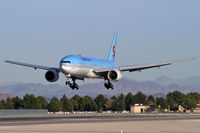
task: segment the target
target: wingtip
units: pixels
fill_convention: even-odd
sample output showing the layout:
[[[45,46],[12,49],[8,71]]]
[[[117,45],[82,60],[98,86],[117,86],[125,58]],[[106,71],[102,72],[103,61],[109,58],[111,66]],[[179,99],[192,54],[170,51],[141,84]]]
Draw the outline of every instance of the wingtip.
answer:
[[[195,57],[193,57],[189,59],[187,59],[192,61],[198,59]]]
[[[13,63],[14,61],[9,60],[5,60],[5,63]]]
[[[189,61],[193,61],[197,59],[196,57],[191,57],[193,58],[189,58],[178,60],[172,61],[172,63],[182,62]]]
[[[198,57],[193,57],[193,60],[196,60],[197,58]]]

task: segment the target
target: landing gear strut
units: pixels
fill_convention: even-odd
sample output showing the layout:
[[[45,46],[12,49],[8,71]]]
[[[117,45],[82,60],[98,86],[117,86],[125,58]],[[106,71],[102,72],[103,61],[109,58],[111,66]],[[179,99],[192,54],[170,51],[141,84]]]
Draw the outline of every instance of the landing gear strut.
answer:
[[[76,84],[74,79],[72,80],[73,82],[72,84],[70,81],[66,81],[66,85],[70,85],[68,86],[74,90],[75,89],[77,89],[78,91],[79,87],[78,84]]]
[[[111,89],[109,88],[114,89],[114,86],[113,85],[109,80],[107,84],[106,82],[104,85],[107,89]]]

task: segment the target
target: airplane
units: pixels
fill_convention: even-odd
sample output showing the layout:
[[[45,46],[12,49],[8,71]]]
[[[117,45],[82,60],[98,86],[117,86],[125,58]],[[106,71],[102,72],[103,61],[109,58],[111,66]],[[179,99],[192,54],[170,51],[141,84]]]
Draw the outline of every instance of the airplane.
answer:
[[[59,73],[63,73],[67,79],[66,83],[70,88],[79,90],[79,88],[78,84],[74,81],[79,80],[83,80],[83,82],[85,78],[94,79],[103,79],[105,80],[104,87],[108,89],[113,89],[114,87],[111,81],[114,82],[120,81],[122,78],[122,72],[129,71],[129,72],[140,71],[145,69],[156,68],[161,68],[159,67],[170,65],[174,63],[180,62],[191,61],[195,59],[196,58],[191,58],[187,59],[170,61],[158,63],[149,64],[141,65],[119,66],[115,64],[115,57],[116,53],[117,39],[118,34],[119,33],[115,32],[110,50],[109,55],[107,59],[102,59],[89,57],[78,55],[70,55],[66,56],[60,60],[60,62],[59,67],[52,67],[36,65],[24,63],[8,60],[4,61],[7,63],[29,67],[36,69],[40,69],[47,70],[46,74],[45,75],[46,80],[50,82],[56,82],[59,78]],[[70,80],[71,78],[72,82]]]

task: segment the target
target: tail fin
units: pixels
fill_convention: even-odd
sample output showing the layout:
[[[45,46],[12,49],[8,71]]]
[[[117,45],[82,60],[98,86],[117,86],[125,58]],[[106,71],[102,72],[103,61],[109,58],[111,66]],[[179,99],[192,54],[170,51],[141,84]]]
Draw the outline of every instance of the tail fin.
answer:
[[[113,38],[113,40],[112,45],[110,51],[108,59],[109,61],[113,61],[114,63],[115,55],[116,47],[117,41],[117,37],[118,33],[116,31]]]

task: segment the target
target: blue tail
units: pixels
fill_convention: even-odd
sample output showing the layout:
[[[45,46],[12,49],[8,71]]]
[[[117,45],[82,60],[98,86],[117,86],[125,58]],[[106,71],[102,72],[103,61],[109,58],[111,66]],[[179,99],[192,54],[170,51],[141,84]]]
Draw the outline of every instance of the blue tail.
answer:
[[[109,55],[108,59],[109,61],[113,61],[114,63],[115,55],[116,48],[117,40],[117,34],[119,33],[115,32],[112,44]]]

